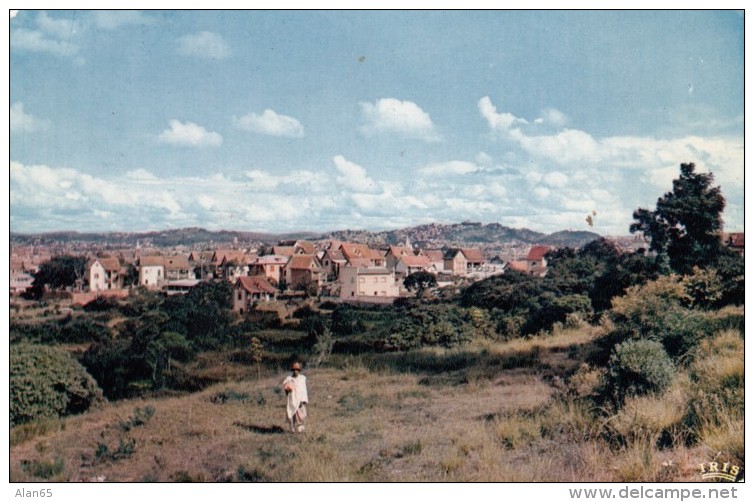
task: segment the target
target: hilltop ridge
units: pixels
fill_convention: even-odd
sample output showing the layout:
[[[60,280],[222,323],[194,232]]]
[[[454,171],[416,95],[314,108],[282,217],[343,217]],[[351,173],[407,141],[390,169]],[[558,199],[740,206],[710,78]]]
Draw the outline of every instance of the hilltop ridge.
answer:
[[[375,245],[395,245],[408,241],[423,246],[452,245],[478,245],[501,243],[543,244],[565,246],[580,246],[601,236],[595,232],[564,230],[547,234],[525,228],[517,229],[494,223],[466,222],[452,224],[432,223],[393,230],[376,231],[347,229],[322,233],[314,232],[269,233],[261,232],[223,230],[213,231],[196,227],[144,232],[85,232],[68,231],[28,234],[10,233],[10,242],[15,245],[83,242],[116,244],[132,246],[143,244],[163,247],[185,245],[236,243],[250,242],[273,243],[278,241],[299,239],[315,241],[336,240],[359,242]]]

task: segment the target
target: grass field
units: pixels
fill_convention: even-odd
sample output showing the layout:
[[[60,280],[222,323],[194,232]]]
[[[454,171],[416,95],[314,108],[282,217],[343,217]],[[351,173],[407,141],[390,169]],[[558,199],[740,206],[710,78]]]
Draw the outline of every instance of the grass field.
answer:
[[[217,384],[197,393],[182,396],[120,401],[80,416],[19,426],[11,430],[10,481],[23,481],[245,481],[304,482],[477,481],[516,482],[541,481],[700,481],[698,463],[712,460],[718,450],[741,464],[743,457],[743,416],[730,416],[727,425],[709,424],[708,434],[691,449],[673,436],[659,448],[661,434],[673,434],[695,388],[681,375],[666,396],[628,403],[620,413],[606,418],[581,398],[593,390],[599,375],[581,362],[599,328],[585,328],[545,337],[501,343],[481,342],[459,349],[432,349],[408,353],[354,356],[334,355],[322,368],[304,368],[309,381],[309,420],[305,434],[285,433],[285,398],[279,386],[286,373],[263,372],[257,379],[255,369],[231,362],[226,370],[238,380]],[[706,348],[720,378],[743,377],[743,365],[735,365],[738,350],[743,361],[742,342],[722,339]],[[693,371],[708,371],[701,361]]]

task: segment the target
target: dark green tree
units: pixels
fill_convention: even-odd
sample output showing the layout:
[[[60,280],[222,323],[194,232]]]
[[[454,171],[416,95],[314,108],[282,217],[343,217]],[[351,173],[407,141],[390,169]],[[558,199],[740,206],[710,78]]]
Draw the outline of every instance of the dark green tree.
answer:
[[[429,272],[423,271],[418,271],[407,276],[404,280],[404,286],[410,291],[416,291],[417,297],[420,298],[426,289],[437,285],[437,283],[435,275]]]
[[[60,255],[62,256],[56,256],[41,264],[38,271],[34,276],[31,291],[31,296],[40,299],[46,288],[53,290],[74,286],[77,281],[82,281],[85,275],[87,259],[81,256]]]
[[[633,214],[635,222],[630,225],[630,233],[642,232],[645,238],[649,240],[651,250],[657,252],[660,259],[667,258],[670,267],[673,271],[684,274],[691,272],[694,265],[704,268],[714,264],[721,254],[722,246],[720,235],[722,228],[722,215],[726,202],[719,187],[713,187],[714,176],[710,173],[696,173],[694,163],[680,165],[680,178],[673,180],[673,190],[658,198],[655,211],[639,207]]]

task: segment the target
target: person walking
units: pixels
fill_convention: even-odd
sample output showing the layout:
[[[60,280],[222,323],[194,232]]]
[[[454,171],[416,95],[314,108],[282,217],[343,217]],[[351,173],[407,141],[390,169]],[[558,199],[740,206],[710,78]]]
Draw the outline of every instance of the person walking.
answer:
[[[295,361],[291,367],[292,374],[286,377],[283,382],[283,388],[287,395],[286,418],[291,427],[291,431],[300,433],[304,431],[304,423],[307,417],[308,392],[307,391],[306,377],[301,372],[301,364]]]

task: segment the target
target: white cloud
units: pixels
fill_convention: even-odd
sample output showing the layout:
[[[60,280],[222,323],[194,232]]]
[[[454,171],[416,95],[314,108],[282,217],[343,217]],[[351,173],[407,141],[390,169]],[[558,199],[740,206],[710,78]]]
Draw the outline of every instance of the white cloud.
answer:
[[[250,113],[238,119],[233,119],[238,128],[248,131],[275,136],[296,137],[304,137],[304,128],[299,121],[292,117],[276,113],[274,110],[266,109],[260,114]]]
[[[368,175],[365,169],[361,166],[345,159],[341,154],[332,158],[336,169],[340,175],[337,180],[339,184],[353,191],[363,193],[374,193],[377,189],[377,184]]]
[[[16,28],[11,31],[10,40],[10,48],[18,50],[22,50],[31,52],[46,53],[62,56],[71,55],[77,53],[78,47],[68,41],[62,40],[58,40],[50,38],[40,31],[25,29],[27,28]]]
[[[476,162],[483,165],[487,165],[491,163],[493,159],[490,155],[485,152],[479,152],[476,156],[475,158]]]
[[[555,171],[546,174],[543,178],[543,182],[548,185],[552,187],[562,187],[566,185],[569,181],[568,176],[560,172]]]
[[[519,118],[509,113],[498,113],[496,108],[489,97],[485,96],[479,100],[478,105],[479,110],[483,117],[487,120],[488,124],[493,131],[506,132],[514,126],[520,124],[525,124],[529,123],[525,119]]]
[[[182,145],[202,147],[203,146],[220,146],[222,143],[222,136],[215,132],[210,132],[195,123],[189,122],[183,123],[178,120],[170,120],[170,128],[165,130],[159,135],[158,139],[162,142],[175,145]]]
[[[39,28],[44,32],[57,39],[65,39],[70,37],[77,29],[74,15],[69,19],[51,18],[44,10],[38,14],[36,21]]]
[[[224,59],[230,56],[231,52],[230,48],[221,35],[207,31],[182,36],[178,40],[178,51],[182,54],[204,58],[217,59]]]
[[[360,129],[364,135],[370,135],[386,133],[395,134],[405,137],[418,139],[429,142],[439,142],[440,138],[429,115],[420,108],[416,103],[409,101],[403,101],[393,98],[383,98],[373,102],[360,102],[362,112],[363,124]]]
[[[49,120],[37,118],[32,115],[25,112],[24,109],[23,103],[17,102],[12,104],[10,111],[10,128],[11,132],[20,132],[27,133],[45,130],[49,128],[50,124]]]
[[[10,36],[10,49],[39,53],[44,53],[64,57],[71,57],[75,63],[80,64],[84,61],[79,55],[79,46],[75,43],[81,27],[75,16],[70,14],[68,18],[53,18],[44,11],[40,11],[35,18],[35,28],[20,27],[11,29]]]
[[[569,121],[568,116],[560,111],[554,108],[548,108],[542,111],[541,117],[533,121],[538,124],[547,124],[558,127],[562,127],[566,125]]]
[[[465,161],[449,161],[447,162],[430,164],[419,169],[419,171],[422,175],[429,176],[444,176],[461,175],[473,173],[481,169],[476,164]]]
[[[157,179],[155,175],[148,171],[142,168],[137,169],[126,172],[126,177],[136,180],[148,181]]]

